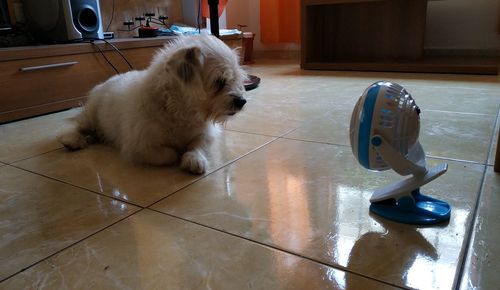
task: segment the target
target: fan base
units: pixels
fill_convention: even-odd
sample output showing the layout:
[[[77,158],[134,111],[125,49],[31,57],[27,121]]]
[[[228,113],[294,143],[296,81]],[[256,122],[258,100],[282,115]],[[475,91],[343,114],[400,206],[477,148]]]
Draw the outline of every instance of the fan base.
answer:
[[[411,196],[403,196],[397,200],[391,199],[375,202],[370,205],[370,211],[386,219],[401,223],[419,225],[428,225],[440,223],[448,221],[451,215],[451,209],[448,203],[422,194],[421,195],[419,187],[411,192]]]

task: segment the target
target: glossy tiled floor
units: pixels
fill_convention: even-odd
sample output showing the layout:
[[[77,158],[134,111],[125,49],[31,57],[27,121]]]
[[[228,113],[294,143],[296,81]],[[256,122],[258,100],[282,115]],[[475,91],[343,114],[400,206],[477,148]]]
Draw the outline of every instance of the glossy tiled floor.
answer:
[[[294,61],[260,61],[249,69],[262,78],[261,86],[248,94],[249,101],[244,112],[228,123],[212,155],[208,172],[203,176],[190,175],[174,167],[150,167],[133,165],[121,160],[113,148],[99,144],[78,152],[66,152],[53,138],[66,125],[65,119],[77,113],[72,110],[0,126],[0,289],[247,289],[437,289],[470,288],[493,289],[499,285],[500,223],[500,175],[492,171],[494,139],[500,102],[500,81],[499,77],[443,75],[302,71]],[[368,213],[369,197],[375,188],[402,178],[391,172],[372,172],[365,170],[356,162],[349,147],[348,130],[350,115],[357,98],[368,85],[380,79],[397,81],[411,92],[422,110],[421,140],[431,165],[448,162],[449,172],[422,188],[426,193],[448,201],[453,208],[450,223],[431,227],[417,227],[390,222]]]

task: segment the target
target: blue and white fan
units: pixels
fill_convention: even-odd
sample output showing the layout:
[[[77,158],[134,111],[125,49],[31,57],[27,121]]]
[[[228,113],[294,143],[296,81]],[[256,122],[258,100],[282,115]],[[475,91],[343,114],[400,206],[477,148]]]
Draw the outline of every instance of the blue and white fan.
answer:
[[[448,203],[427,196],[420,193],[420,187],[435,179],[447,171],[447,164],[444,163],[430,169],[426,168],[425,154],[418,140],[420,125],[420,110],[411,96],[403,87],[393,82],[379,81],[369,86],[359,99],[352,113],[350,125],[350,140],[353,153],[361,165],[370,170],[382,171],[392,169],[402,176],[412,175],[410,177],[398,182],[393,183],[378,189],[372,194],[370,210],[383,217],[393,221],[410,224],[435,224],[449,220],[451,209]]]

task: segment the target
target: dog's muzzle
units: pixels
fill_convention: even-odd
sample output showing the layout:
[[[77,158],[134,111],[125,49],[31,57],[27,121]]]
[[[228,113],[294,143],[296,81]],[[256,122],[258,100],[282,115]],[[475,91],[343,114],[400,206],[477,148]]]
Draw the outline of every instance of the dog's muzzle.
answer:
[[[248,101],[242,97],[241,96],[233,95],[233,107],[238,110],[241,110],[246,103]]]

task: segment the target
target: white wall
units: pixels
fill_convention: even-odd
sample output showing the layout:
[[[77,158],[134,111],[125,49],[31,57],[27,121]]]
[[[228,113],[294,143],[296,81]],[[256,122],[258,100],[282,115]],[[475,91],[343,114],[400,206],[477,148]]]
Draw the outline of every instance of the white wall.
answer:
[[[265,44],[261,43],[260,34],[260,0],[229,0],[226,8],[227,18],[227,28],[238,28],[237,24],[247,25],[248,27],[242,29],[243,31],[247,31],[255,33],[254,46],[254,50],[299,50],[301,45],[295,44]]]
[[[198,18],[199,1],[197,0],[182,0],[183,19],[183,23],[193,27],[197,27],[198,24],[201,20],[196,19]]]
[[[500,0],[442,0],[440,1],[429,1],[428,6],[426,36],[425,44],[426,48],[433,49],[500,50],[500,33],[499,28]]]
[[[182,0],[183,22],[181,23],[188,25],[192,27],[197,27],[198,24],[201,24],[201,11],[198,11],[200,2],[199,0]],[[225,9],[219,19],[219,29],[227,29],[226,10]],[[207,29],[210,30],[210,21],[211,20],[207,19]],[[199,20],[197,19],[199,15]]]

